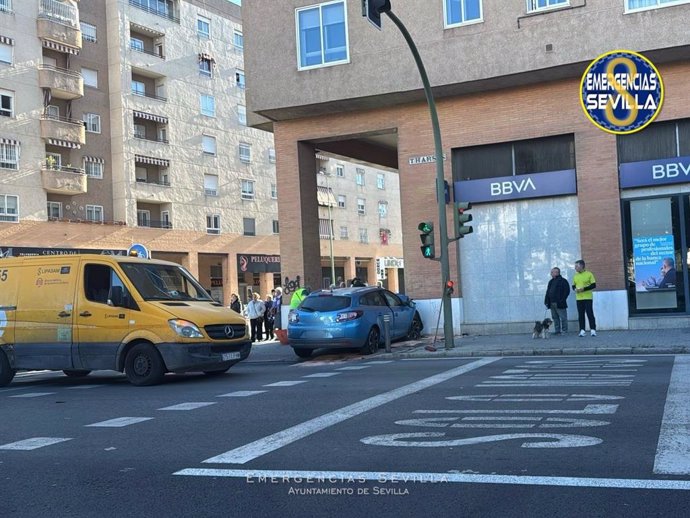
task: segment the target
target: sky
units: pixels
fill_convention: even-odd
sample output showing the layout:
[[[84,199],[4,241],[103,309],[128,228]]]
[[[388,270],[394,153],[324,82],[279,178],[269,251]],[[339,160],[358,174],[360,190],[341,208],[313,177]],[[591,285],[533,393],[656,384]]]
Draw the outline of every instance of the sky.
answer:
[[[241,0],[227,0],[238,5],[241,5]]]

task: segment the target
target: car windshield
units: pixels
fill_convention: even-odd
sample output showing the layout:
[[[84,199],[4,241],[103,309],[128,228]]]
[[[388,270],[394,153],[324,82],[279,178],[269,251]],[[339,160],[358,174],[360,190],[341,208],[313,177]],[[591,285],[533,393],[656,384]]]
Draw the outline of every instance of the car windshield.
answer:
[[[185,301],[195,300],[200,301],[209,301],[213,300],[203,288],[182,267],[171,265],[136,263],[121,263],[122,268],[141,296],[146,300]]]
[[[315,312],[315,311],[324,312],[336,311],[348,308],[351,304],[351,298],[347,296],[316,295],[318,296],[307,297],[302,303],[299,308],[300,310]]]

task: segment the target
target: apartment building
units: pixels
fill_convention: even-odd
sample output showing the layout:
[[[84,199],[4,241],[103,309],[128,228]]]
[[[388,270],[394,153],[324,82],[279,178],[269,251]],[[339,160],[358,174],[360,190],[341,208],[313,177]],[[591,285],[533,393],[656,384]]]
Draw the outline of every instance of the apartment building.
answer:
[[[690,232],[686,223],[690,207],[686,172],[690,169],[690,63],[688,59],[690,2],[686,0],[392,0],[393,13],[406,25],[425,64],[437,104],[443,143],[445,179],[463,201],[473,201],[474,233],[450,246],[451,277],[459,281],[453,300],[455,332],[523,332],[544,315],[544,297],[551,267],[558,266],[572,280],[574,260],[583,258],[598,280],[593,304],[599,330],[687,326],[690,321],[689,283]],[[417,299],[426,321],[435,320],[441,289],[440,265],[421,256],[417,226],[420,221],[438,221],[435,186],[434,140],[420,77],[407,44],[390,19],[383,14],[383,30],[377,31],[362,15],[361,1],[255,0],[244,5],[243,18],[247,38],[248,104],[250,125],[273,130],[278,155],[277,174],[284,275],[314,278],[319,276],[318,246],[313,230],[319,223],[318,210],[293,210],[310,202],[314,188],[315,150],[327,151],[399,170],[406,293]],[[640,53],[652,61],[664,82],[664,105],[653,123],[636,133],[616,135],[596,127],[583,112],[580,96],[582,74],[597,57],[620,48]],[[656,256],[672,259],[678,271],[674,287],[662,290],[640,289],[639,259]],[[621,181],[624,170],[657,167],[670,173],[635,182]],[[486,196],[469,194],[477,181],[485,182]],[[576,319],[575,300],[569,297],[569,317]],[[556,186],[554,191],[539,190],[543,180]],[[452,222],[453,205],[448,204],[447,219]]]

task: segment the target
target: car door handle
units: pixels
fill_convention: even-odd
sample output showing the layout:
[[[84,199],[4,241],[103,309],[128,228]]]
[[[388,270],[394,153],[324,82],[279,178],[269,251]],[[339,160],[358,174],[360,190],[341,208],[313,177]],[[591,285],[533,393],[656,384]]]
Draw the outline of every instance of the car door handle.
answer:
[[[93,315],[88,311],[84,311],[79,314],[79,315],[83,317],[89,317]]]
[[[71,313],[66,311],[62,311],[57,315],[62,318],[63,318],[71,316]]]

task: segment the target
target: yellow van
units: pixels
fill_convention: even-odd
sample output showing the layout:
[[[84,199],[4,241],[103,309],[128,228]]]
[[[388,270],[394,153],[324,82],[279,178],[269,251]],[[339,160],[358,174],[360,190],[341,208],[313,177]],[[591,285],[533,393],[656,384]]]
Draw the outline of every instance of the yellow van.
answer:
[[[251,343],[245,318],[214,301],[192,275],[179,265],[171,262],[126,256],[111,256],[91,254],[10,258],[0,259],[0,387],[9,384],[17,370],[61,370],[68,376],[86,376],[93,370],[107,369],[124,372],[133,385],[152,385],[160,382],[166,372],[202,371],[208,374],[221,373],[250,355]]]

